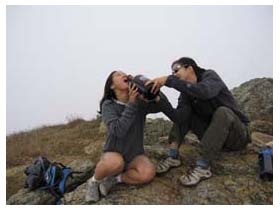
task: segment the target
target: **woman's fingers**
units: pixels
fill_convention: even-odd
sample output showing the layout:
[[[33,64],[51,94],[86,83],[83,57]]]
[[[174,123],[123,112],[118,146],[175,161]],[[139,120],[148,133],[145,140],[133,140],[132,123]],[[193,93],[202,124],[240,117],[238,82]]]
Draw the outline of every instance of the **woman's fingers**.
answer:
[[[140,94],[136,91],[133,96],[136,97]]]
[[[155,81],[151,90],[151,92],[155,94],[160,88],[160,85],[158,81]]]
[[[158,83],[157,87],[154,93],[159,92],[161,87],[164,86],[160,83]]]
[[[132,93],[136,93],[138,90],[138,89],[135,84],[133,84],[132,89]]]
[[[153,80],[148,80],[145,84],[145,86],[147,86],[153,82]]]
[[[129,96],[134,97],[138,95],[138,89],[135,84],[134,84],[130,86],[129,91]]]
[[[156,82],[154,82],[152,88],[151,89],[151,93],[153,93],[153,92],[156,87]]]
[[[133,86],[133,91],[137,91],[138,89],[134,83]]]
[[[134,83],[130,83],[129,86],[129,90],[133,89],[135,86],[135,84]]]
[[[151,93],[155,93],[154,94],[159,90],[161,86],[160,82],[160,78],[155,78],[155,79],[147,81],[145,84],[145,86],[148,86],[149,84],[153,84],[151,89]]]
[[[137,89],[132,91],[132,96],[134,96],[138,93]]]
[[[138,94],[138,88],[136,86],[135,89],[133,91],[133,95],[137,96]]]
[[[129,93],[130,93],[136,89],[137,89],[136,85],[134,84],[130,84],[129,87]]]
[[[129,102],[130,102],[134,103],[136,100],[137,95],[138,97],[138,90],[135,84],[134,84],[130,86],[129,89]]]

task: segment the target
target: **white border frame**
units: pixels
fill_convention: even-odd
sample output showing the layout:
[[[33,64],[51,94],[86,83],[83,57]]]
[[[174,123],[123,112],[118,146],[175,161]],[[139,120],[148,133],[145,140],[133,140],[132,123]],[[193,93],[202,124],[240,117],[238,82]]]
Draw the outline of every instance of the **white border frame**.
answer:
[[[274,81],[273,90],[273,100],[277,102],[274,104],[274,140],[274,151],[274,167],[277,166],[274,170],[274,177],[278,177],[279,173],[279,139],[280,135],[278,130],[280,113],[278,104],[280,100],[279,91],[279,70],[280,72],[279,63],[279,52],[279,19],[280,21],[279,12],[279,1],[275,0],[206,0],[187,1],[181,0],[141,0],[143,1],[137,0],[132,1],[126,0],[121,0],[117,1],[111,0],[95,0],[97,1],[89,0],[5,0],[0,2],[0,27],[1,31],[0,36],[1,45],[0,58],[0,67],[1,71],[0,78],[0,90],[1,110],[0,114],[1,118],[0,126],[1,144],[1,153],[3,161],[1,161],[1,178],[0,183],[1,203],[2,207],[11,208],[17,208],[18,206],[6,206],[6,173],[3,171],[6,171],[6,151],[6,128],[6,6],[9,5],[273,5],[273,77]],[[279,180],[274,179],[273,184],[273,206],[266,206],[265,208],[271,208],[278,207],[280,202],[280,196],[278,196],[280,189]],[[262,206],[229,206],[229,208],[263,208]],[[143,206],[115,206],[112,208],[129,208],[131,207],[140,209]],[[174,206],[176,208],[188,208],[197,209],[201,206]],[[100,206],[84,206],[81,208],[107,208],[108,206],[104,207]],[[209,208],[221,209],[225,206],[206,206]],[[26,209],[35,208],[32,206],[19,206],[23,209],[28,208]],[[68,207],[59,206],[59,208],[75,208],[78,206],[66,206]],[[169,206],[166,208],[172,208],[174,207]],[[149,209],[154,207],[148,206]]]

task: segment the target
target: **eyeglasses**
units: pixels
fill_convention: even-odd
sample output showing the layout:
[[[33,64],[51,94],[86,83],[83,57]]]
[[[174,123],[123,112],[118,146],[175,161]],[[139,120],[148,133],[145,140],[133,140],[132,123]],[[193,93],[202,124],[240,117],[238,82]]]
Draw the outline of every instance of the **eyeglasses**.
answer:
[[[174,66],[173,64],[172,70],[172,74],[173,74],[177,73],[180,69],[184,67],[186,68],[190,65],[186,65],[176,64]]]

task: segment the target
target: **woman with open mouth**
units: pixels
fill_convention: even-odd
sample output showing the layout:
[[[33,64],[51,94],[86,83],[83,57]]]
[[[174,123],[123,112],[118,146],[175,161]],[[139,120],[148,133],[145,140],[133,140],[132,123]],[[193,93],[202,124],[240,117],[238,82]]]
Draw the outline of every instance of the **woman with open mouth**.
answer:
[[[105,123],[108,131],[107,137],[102,156],[95,169],[95,173],[93,177],[89,179],[87,188],[86,197],[86,202],[97,202],[100,198],[101,195],[106,196],[114,185],[121,182],[129,184],[141,184],[151,182],[155,175],[155,167],[149,158],[145,155],[143,142],[144,136],[144,127],[146,115],[149,113],[155,113],[166,110],[170,110],[170,104],[165,96],[161,92],[155,102],[147,103],[139,94],[135,85],[129,85],[128,79],[128,75],[121,71],[113,71],[109,76],[105,84],[104,95],[100,103],[100,110],[103,122]]]

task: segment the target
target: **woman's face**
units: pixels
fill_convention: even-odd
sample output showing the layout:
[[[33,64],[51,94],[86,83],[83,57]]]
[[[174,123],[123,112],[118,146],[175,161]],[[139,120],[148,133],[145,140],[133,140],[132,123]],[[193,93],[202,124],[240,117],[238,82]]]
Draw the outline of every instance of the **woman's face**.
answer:
[[[196,83],[197,78],[196,77],[192,66],[188,66],[187,68],[183,67],[179,69],[176,73],[174,73],[175,76],[182,80],[184,80],[192,83]]]
[[[128,83],[127,74],[123,73],[125,72],[120,71],[116,71],[113,75],[113,83],[111,87],[114,90],[128,90]]]

